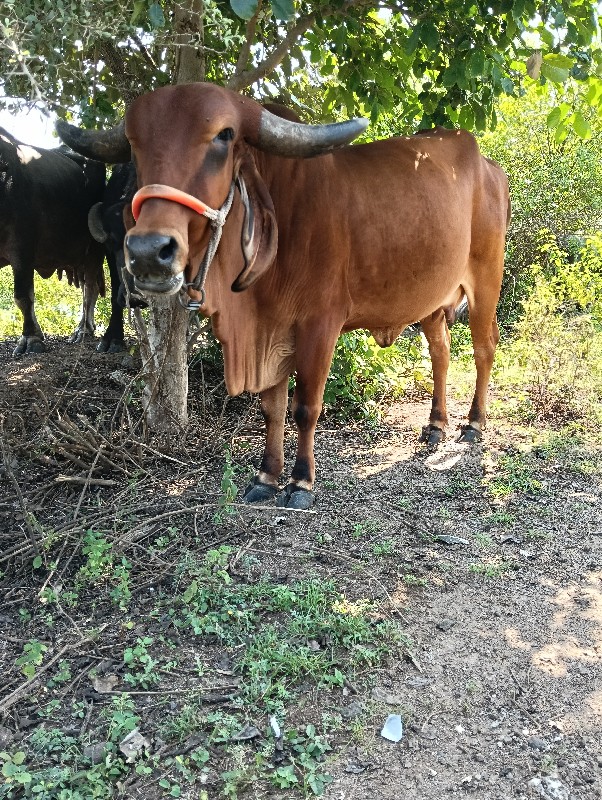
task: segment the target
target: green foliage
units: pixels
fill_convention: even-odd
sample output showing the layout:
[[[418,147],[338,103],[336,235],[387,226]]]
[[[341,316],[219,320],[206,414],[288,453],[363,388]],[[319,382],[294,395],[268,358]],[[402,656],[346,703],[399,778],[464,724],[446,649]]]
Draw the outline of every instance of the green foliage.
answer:
[[[144,689],[148,689],[157,684],[161,678],[157,671],[158,661],[153,658],[149,652],[149,648],[154,642],[153,637],[138,637],[136,643],[133,647],[127,647],[124,651],[123,660],[129,671],[124,676],[125,682],[134,687],[140,687]]]
[[[575,259],[559,246],[554,237],[545,232],[541,240],[539,263],[533,267],[534,285],[532,293],[523,303],[523,316],[516,325],[514,339],[501,347],[499,361],[502,366],[496,372],[496,382],[503,387],[511,387],[519,402],[516,411],[529,422],[552,419],[566,423],[572,420],[599,421],[602,393],[602,242],[599,237],[590,237]]]
[[[17,666],[21,667],[21,672],[28,678],[33,678],[36,672],[36,667],[42,665],[44,654],[49,648],[44,644],[37,640],[30,640],[24,644],[23,653],[15,662]]]
[[[412,4],[381,10],[382,3],[359,0],[330,4],[273,0],[263,5],[254,0],[232,0],[228,3],[205,2],[200,19],[194,10],[187,15],[174,0],[137,0],[127,5],[113,0],[69,3],[31,0],[6,0],[1,25],[0,67],[6,96],[27,99],[38,96],[57,107],[78,108],[86,125],[111,120],[136,86],[148,91],[178,78],[179,54],[186,45],[201,51],[196,78],[204,77],[242,89],[257,85],[262,96],[282,95],[285,100],[294,98],[327,116],[362,112],[376,123],[382,114],[393,114],[400,129],[451,123],[481,130],[496,123],[495,102],[500,95],[517,95],[525,83],[556,85],[569,79],[596,82],[602,60],[598,44],[598,16],[595,4],[578,0],[544,7],[532,0],[524,0],[492,7],[459,0]],[[586,135],[585,119],[574,117],[573,126]]]
[[[379,660],[387,643],[400,635],[396,629],[384,623],[373,624],[370,619],[371,608],[368,602],[351,602],[337,592],[332,581],[308,580],[288,586],[275,585],[263,580],[251,585],[233,585],[225,569],[230,549],[222,547],[219,551],[210,552],[203,563],[187,565],[186,572],[194,577],[182,594],[182,609],[173,619],[177,627],[191,627],[195,635],[215,638],[225,646],[234,647],[244,642],[245,646],[239,657],[237,670],[244,676],[244,697],[252,705],[260,703],[275,711],[289,696],[291,688],[301,679],[311,679],[318,683],[340,683],[345,675],[335,654],[345,655],[346,669],[352,672],[362,665],[373,664]],[[286,615],[286,622],[269,620],[273,614]],[[329,640],[328,648],[310,646],[322,640]]]
[[[572,131],[570,120],[576,109],[587,104],[586,95],[574,86],[562,90],[532,89],[525,97],[504,99],[499,106],[497,130],[481,137],[480,143],[484,152],[498,161],[509,177],[512,215],[509,231],[505,274],[498,314],[502,326],[509,330],[521,314],[523,301],[533,288],[535,275],[531,269],[532,264],[540,260],[541,230],[550,231],[566,253],[574,258],[586,237],[593,235],[602,228],[602,161],[599,156],[602,145],[602,131],[592,110],[586,111],[593,135],[587,141]],[[560,142],[558,131],[550,128],[551,116],[559,124],[561,108],[565,127]]]
[[[66,336],[71,335],[79,322],[82,311],[82,294],[81,290],[69,285],[66,280],[59,281],[56,275],[44,280],[36,273],[34,277],[34,288],[36,300],[35,310],[37,319],[45,333]],[[13,297],[13,277],[11,267],[0,269],[0,337],[21,336],[23,324],[22,315],[15,305]],[[95,317],[99,331],[106,329],[110,315],[110,297],[98,299]]]
[[[225,447],[224,454],[225,460],[220,487],[221,491],[219,499],[219,509],[212,519],[216,523],[222,522],[225,515],[232,514],[234,510],[232,506],[238,493],[238,488],[234,480],[236,471],[232,462],[231,449]]]
[[[494,498],[506,498],[517,493],[524,494],[537,494],[543,489],[540,481],[534,477],[534,467],[532,459],[527,454],[517,453],[502,456],[498,462],[496,474],[487,484],[489,491]]]
[[[377,420],[383,404],[400,396],[410,387],[425,391],[432,391],[432,382],[429,376],[430,364],[423,351],[420,338],[399,337],[391,347],[381,348],[370,335],[363,331],[354,331],[343,334],[338,340],[324,394],[324,402],[327,411],[332,410],[341,417],[354,416]]]

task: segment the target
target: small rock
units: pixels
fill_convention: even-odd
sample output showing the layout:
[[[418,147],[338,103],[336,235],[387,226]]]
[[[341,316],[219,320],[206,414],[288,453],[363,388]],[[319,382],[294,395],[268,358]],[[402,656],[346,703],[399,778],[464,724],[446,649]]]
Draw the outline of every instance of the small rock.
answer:
[[[440,535],[435,536],[435,541],[440,542],[444,544],[451,545],[458,544],[467,545],[471,543],[468,540],[461,537],[456,536],[452,535],[444,535],[440,534]]]
[[[388,705],[393,705],[398,706],[402,704],[402,698],[399,696],[389,692],[387,690],[380,687],[375,687],[372,691],[372,698],[378,702],[382,702]]]
[[[248,741],[260,737],[261,733],[256,726],[246,725],[237,733],[233,734],[230,738],[231,741]]]
[[[569,800],[569,793],[567,788],[554,776],[545,776],[541,778],[536,777],[528,781],[528,787],[545,800]]]
[[[528,745],[533,749],[542,751],[547,750],[548,746],[547,742],[540,738],[536,737],[530,737],[528,741]]]
[[[95,691],[100,694],[111,693],[119,682],[118,676],[113,674],[101,676],[95,676],[92,680],[92,685]]]
[[[109,374],[109,380],[118,385],[118,386],[122,386],[127,387],[131,381],[130,377],[121,370],[116,370]]]
[[[126,763],[132,763],[143,750],[149,750],[151,745],[150,739],[142,735],[137,727],[135,728],[120,742],[119,747],[120,751],[126,756]]]
[[[434,679],[425,677],[414,677],[406,679],[405,683],[409,686],[415,688],[422,688],[433,683]]]
[[[0,750],[5,750],[9,749],[14,739],[14,734],[9,728],[5,727],[0,727]]]
[[[100,742],[84,747],[83,750],[83,756],[94,764],[99,764],[104,760],[107,748],[107,742]]]
[[[443,618],[436,623],[436,628],[442,631],[447,631],[456,624],[456,620],[448,618]]]
[[[361,716],[364,711],[364,707],[359,701],[353,701],[348,705],[340,708],[340,713],[342,718],[348,720],[356,719],[357,717]]]
[[[348,761],[344,771],[347,773],[356,774],[360,774],[364,772],[369,769],[372,769],[374,766],[373,762],[369,761],[364,758],[362,758],[358,755]]]

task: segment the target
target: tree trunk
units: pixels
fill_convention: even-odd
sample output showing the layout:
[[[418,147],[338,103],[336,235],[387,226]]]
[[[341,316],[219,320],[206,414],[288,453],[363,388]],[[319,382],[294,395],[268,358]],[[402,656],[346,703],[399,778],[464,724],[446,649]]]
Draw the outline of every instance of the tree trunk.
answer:
[[[201,81],[205,79],[206,66],[205,61],[203,16],[204,10],[203,0],[182,0],[176,3],[174,17],[175,32],[176,56],[174,83],[178,84]]]
[[[183,309],[176,296],[166,298],[152,297],[149,302],[149,320],[147,328],[139,311],[135,311],[136,326],[139,334],[145,384],[143,395],[144,418],[148,432],[154,436],[175,435],[182,432],[188,424],[187,395],[188,388],[187,335],[189,313]],[[177,52],[174,76],[174,83],[184,83],[204,80],[205,71],[203,15],[203,0],[182,0],[176,4],[174,19]]]
[[[154,435],[175,434],[184,430],[188,423],[187,399],[188,383],[187,350],[186,344],[189,314],[180,304],[177,295],[164,298],[155,297],[149,305],[149,323],[146,327],[140,309],[135,310],[134,317],[140,343],[144,384],[143,397],[143,410],[147,431]]]

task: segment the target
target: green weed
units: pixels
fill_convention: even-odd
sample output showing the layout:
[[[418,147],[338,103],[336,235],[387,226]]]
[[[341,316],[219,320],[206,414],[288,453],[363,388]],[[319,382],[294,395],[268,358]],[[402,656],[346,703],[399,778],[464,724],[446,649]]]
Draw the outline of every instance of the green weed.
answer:
[[[491,579],[501,577],[506,572],[512,568],[512,564],[505,561],[501,561],[489,560],[489,561],[474,563],[469,565],[469,571],[477,575],[481,575],[486,578]]]
[[[132,647],[127,647],[124,652],[123,660],[129,670],[124,676],[125,682],[134,687],[140,687],[146,690],[159,683],[161,679],[157,671],[158,661],[152,658],[148,648],[154,643],[153,637],[138,637],[136,644]]]
[[[534,466],[531,459],[526,454],[518,453],[502,456],[499,460],[497,466],[497,472],[486,485],[491,495],[496,498],[506,498],[515,493],[528,494],[534,494],[542,491],[542,483],[534,477]]]

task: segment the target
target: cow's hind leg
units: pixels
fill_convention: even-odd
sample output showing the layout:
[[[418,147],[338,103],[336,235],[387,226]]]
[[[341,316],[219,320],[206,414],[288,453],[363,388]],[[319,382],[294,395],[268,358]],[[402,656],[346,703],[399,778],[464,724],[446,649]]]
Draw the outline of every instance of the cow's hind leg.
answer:
[[[492,369],[495,351],[499,338],[499,332],[495,312],[497,299],[477,298],[472,301],[469,297],[469,321],[473,344],[473,348],[476,370],[476,382],[475,391],[468,417],[468,425],[463,427],[459,441],[468,442],[480,441],[486,421],[486,405],[488,388]]]
[[[436,447],[445,438],[445,429],[448,423],[448,417],[446,403],[446,381],[450,358],[450,336],[444,309],[440,308],[428,317],[420,321],[422,328],[427,339],[432,366],[433,380],[433,393],[431,411],[428,425],[424,427],[419,441],[425,442],[431,447]]]
[[[278,481],[284,466],[284,430],[286,413],[288,402],[288,376],[277,384],[261,393],[261,410],[265,421],[266,431],[266,441],[263,455],[259,470],[252,483],[245,491],[243,501],[249,503],[257,503],[275,499],[278,491]]]
[[[83,341],[87,335],[94,336],[95,330],[95,323],[94,318],[96,302],[99,295],[99,286],[96,280],[85,281],[82,288],[82,313],[80,321],[73,333],[69,338],[69,343],[79,343]]]
[[[23,329],[22,334],[13,352],[13,356],[17,357],[27,353],[36,353],[45,352],[44,335],[35,315],[34,273],[33,266],[24,266],[21,262],[17,266],[13,265],[14,287],[14,298],[16,306],[20,309],[23,317]]]

